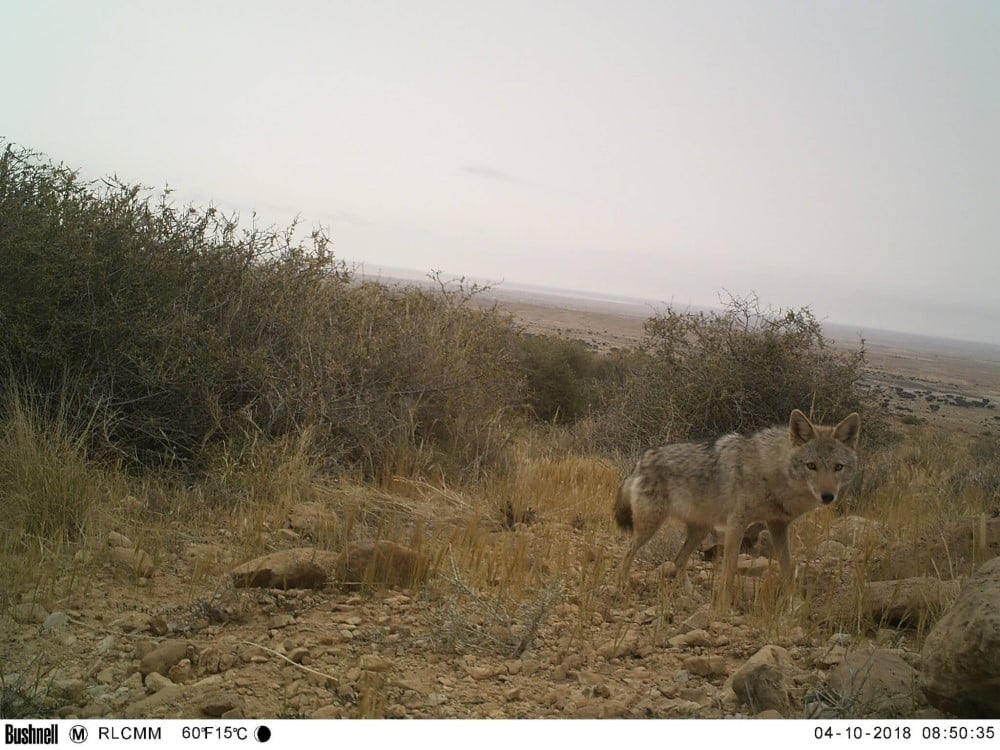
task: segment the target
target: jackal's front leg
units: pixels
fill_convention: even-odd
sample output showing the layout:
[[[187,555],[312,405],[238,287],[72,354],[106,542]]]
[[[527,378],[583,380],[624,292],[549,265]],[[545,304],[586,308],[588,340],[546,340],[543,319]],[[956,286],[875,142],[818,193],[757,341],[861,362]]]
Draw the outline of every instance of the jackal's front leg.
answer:
[[[746,524],[743,518],[731,518],[727,523],[723,543],[722,566],[718,592],[718,602],[721,609],[728,609],[734,596],[735,578],[742,539]]]
[[[771,538],[773,547],[779,561],[783,578],[783,582],[786,587],[792,583],[794,577],[791,562],[788,538],[788,523],[781,521],[769,521],[766,524]]]

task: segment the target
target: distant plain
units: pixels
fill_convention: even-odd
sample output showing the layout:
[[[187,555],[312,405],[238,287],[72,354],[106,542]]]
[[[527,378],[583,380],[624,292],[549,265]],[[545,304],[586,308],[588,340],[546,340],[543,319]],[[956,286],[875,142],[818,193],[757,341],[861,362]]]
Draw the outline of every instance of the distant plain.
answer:
[[[957,339],[945,339],[834,323],[823,321],[824,332],[835,347],[856,351],[863,341],[866,361],[863,384],[877,396],[890,414],[922,419],[975,432],[1000,428],[1000,418],[995,407],[1000,400],[1000,346]],[[582,341],[599,350],[636,346],[643,339],[643,322],[669,305],[622,298],[604,298],[590,294],[502,284],[490,287],[478,297],[480,304],[495,304],[516,318],[528,333],[557,335]],[[675,305],[678,310],[689,309],[684,305]]]

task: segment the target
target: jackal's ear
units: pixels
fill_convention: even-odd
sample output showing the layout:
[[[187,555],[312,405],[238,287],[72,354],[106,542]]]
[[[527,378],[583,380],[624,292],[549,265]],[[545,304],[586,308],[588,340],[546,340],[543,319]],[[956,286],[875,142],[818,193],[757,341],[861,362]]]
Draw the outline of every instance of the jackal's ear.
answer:
[[[813,425],[806,415],[798,409],[794,409],[791,414],[789,423],[791,443],[795,446],[801,445],[812,439],[815,435],[815,429]]]
[[[834,429],[833,437],[854,450],[856,450],[860,431],[860,415],[856,412],[851,414],[840,422]]]

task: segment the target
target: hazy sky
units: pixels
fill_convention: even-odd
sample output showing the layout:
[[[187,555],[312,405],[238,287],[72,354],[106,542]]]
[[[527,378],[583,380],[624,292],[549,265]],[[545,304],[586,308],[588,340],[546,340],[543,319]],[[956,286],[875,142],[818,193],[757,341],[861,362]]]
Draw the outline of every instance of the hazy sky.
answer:
[[[95,176],[111,174],[157,188],[169,183],[180,201],[210,202],[282,225],[299,213],[306,226],[327,225],[338,256],[373,267],[396,266],[701,305],[715,304],[722,289],[782,307],[810,306],[822,320],[1000,343],[1000,1],[770,2],[468,2],[294,2],[2,0],[0,18],[0,135]]]

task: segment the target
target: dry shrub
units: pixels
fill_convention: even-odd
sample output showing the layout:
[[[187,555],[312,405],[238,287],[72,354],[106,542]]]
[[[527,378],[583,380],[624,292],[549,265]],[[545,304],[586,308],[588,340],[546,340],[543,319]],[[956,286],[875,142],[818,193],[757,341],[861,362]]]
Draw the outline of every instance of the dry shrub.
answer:
[[[523,380],[517,362],[517,334],[509,318],[494,309],[482,310],[467,303],[476,289],[442,287],[439,291],[368,283],[347,289],[334,304],[331,313],[345,322],[329,332],[331,353],[327,375],[333,398],[327,400],[329,428],[340,444],[357,448],[348,458],[363,465],[372,473],[413,475],[458,474],[468,478],[498,467],[523,401]]]
[[[330,255],[326,238],[317,232],[309,249],[293,241],[294,230],[242,229],[236,217],[226,217],[213,208],[176,207],[165,193],[155,201],[138,187],[113,180],[83,184],[74,172],[9,144],[0,157],[0,212],[5,219],[0,237],[0,286],[6,334],[0,342],[0,354],[44,401],[52,402],[65,390],[67,374],[72,376],[73,397],[103,414],[100,424],[104,445],[138,462],[189,461],[207,443],[235,436],[257,418],[263,428],[280,428],[298,416],[270,409],[297,374],[302,332],[310,330],[317,296],[347,282],[342,268]]]
[[[0,549],[13,551],[24,546],[80,539],[91,519],[91,512],[105,491],[105,480],[102,472],[88,460],[85,435],[75,435],[68,430],[65,419],[48,420],[28,393],[10,383],[7,389],[5,402],[0,405],[0,515],[4,520],[0,538]]]
[[[838,420],[852,411],[868,411],[857,386],[864,358],[863,341],[855,353],[834,352],[810,309],[762,311],[755,298],[743,299],[731,298],[722,312],[689,314],[670,309],[647,320],[644,340],[637,352],[619,356],[619,364],[607,385],[607,402],[588,429],[601,446],[632,453],[656,443],[679,439],[711,437],[731,431],[746,432],[786,422],[793,408],[803,409],[818,421]]]
[[[0,291],[5,334],[0,340],[0,356],[45,404],[55,403],[71,378],[72,395],[85,413],[101,415],[91,433],[94,445],[144,467],[170,465],[189,471],[205,470],[213,445],[242,454],[241,444],[312,430],[314,447],[332,466],[360,466],[369,475],[403,472],[478,474],[497,464],[508,435],[510,414],[524,401],[513,325],[495,310],[472,309],[467,288],[431,290],[355,283],[342,263],[333,257],[325,233],[314,230],[306,244],[296,241],[296,229],[261,228],[210,208],[178,207],[165,194],[154,200],[143,189],[114,180],[83,184],[72,170],[9,144],[0,155]]]

